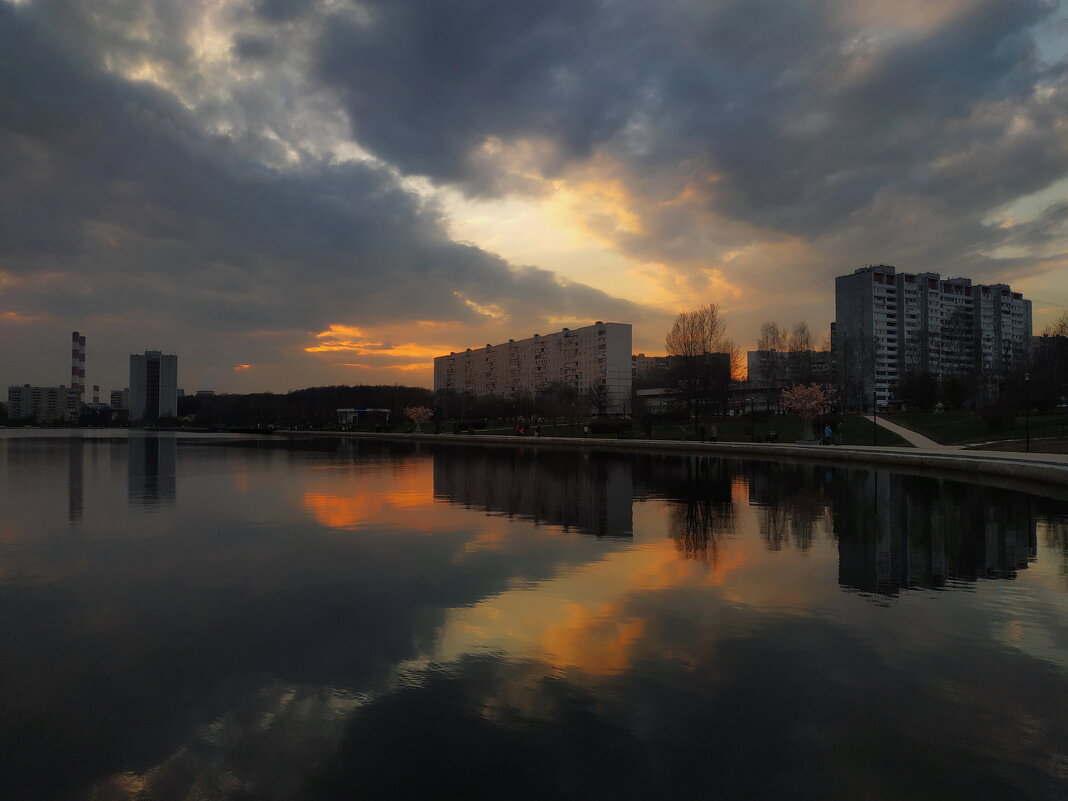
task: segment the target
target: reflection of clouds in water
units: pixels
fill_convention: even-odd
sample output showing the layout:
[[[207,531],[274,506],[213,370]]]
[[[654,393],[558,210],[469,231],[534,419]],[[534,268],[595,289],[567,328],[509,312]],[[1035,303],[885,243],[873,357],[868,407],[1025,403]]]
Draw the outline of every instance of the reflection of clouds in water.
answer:
[[[618,674],[629,669],[634,659],[646,650],[643,639],[647,622],[635,610],[644,595],[678,591],[701,594],[724,583],[731,572],[741,569],[746,562],[744,549],[733,549],[713,559],[696,560],[689,554],[683,554],[673,539],[657,539],[603,555],[599,560],[575,567],[553,578],[531,586],[512,589],[469,607],[450,610],[442,630],[435,658],[442,662],[453,661],[465,653],[491,652],[504,653],[515,659],[535,658],[562,672],[579,671],[592,675]],[[662,504],[662,514],[674,516],[676,507]]]
[[[933,792],[951,795],[961,767],[1003,798],[1043,773],[1068,715],[1057,650],[1068,641],[1047,595],[1060,580],[1055,562],[1044,585],[1018,567],[1021,497],[885,474],[867,483],[863,472],[836,471],[832,490],[823,470],[771,465],[765,481],[757,464],[673,464],[671,459],[612,460],[643,497],[632,509],[633,537],[596,538],[444,499],[428,460],[365,462],[340,453],[263,460],[267,452],[233,449],[183,450],[183,493],[174,500],[177,530],[197,533],[214,520],[211,536],[116,540],[106,549],[72,552],[55,579],[34,585],[0,583],[0,619],[19,661],[0,661],[0,712],[14,695],[27,700],[0,742],[35,774],[96,741],[90,760],[117,767],[94,797],[322,798],[350,795],[503,797],[606,793],[606,774],[616,797],[691,796],[710,787],[736,797],[782,797],[879,786],[887,797],[910,797],[901,765],[914,758]],[[973,564],[972,591],[879,608],[838,588],[840,559],[871,565],[884,540],[907,550],[912,582],[922,582],[919,555],[933,551],[923,518],[963,530],[942,539],[959,575]],[[781,506],[814,523],[807,549],[769,550],[761,531],[764,512]],[[1041,559],[1064,552],[1064,530],[1039,515]],[[245,492],[218,497],[226,463],[243,472]],[[55,731],[55,742],[35,753],[20,731]],[[562,467],[550,459],[534,470],[519,469],[525,486]],[[66,759],[73,786],[88,787],[94,777]],[[145,520],[123,502],[120,476],[115,519]],[[880,538],[884,526],[901,524],[908,539]],[[434,456],[463,466],[465,452],[440,450]],[[986,575],[1017,575],[1016,583],[975,581]],[[332,527],[360,528],[361,536],[336,536]],[[1038,721],[1022,737],[1016,721]],[[819,533],[833,518],[835,538]]]
[[[340,744],[352,713],[367,701],[360,696],[328,687],[274,684],[237,700],[223,716],[201,725],[170,756],[140,772],[123,771],[100,781],[93,789],[92,798],[107,801],[130,801],[147,798],[191,798],[220,799],[261,798],[305,798],[307,771]]]

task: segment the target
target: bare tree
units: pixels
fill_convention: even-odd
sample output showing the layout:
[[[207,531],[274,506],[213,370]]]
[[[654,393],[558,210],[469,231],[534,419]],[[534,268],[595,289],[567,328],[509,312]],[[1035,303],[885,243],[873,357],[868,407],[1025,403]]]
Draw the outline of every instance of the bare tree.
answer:
[[[729,355],[730,373],[730,379],[734,381],[740,381],[745,379],[747,367],[745,356],[740,346],[731,338],[725,338],[722,345],[723,351]]]
[[[1059,318],[1045,328],[1043,332],[1043,336],[1057,336],[1068,337],[1068,309],[1061,314]]]
[[[837,364],[838,395],[844,407],[852,410],[863,411],[870,398],[874,376],[874,365],[878,350],[878,343],[874,338],[862,332],[841,332],[837,339],[835,359]]]
[[[795,353],[813,350],[813,341],[811,333],[806,323],[802,321],[794,324],[789,338],[788,351]]]
[[[757,346],[757,351],[772,351],[770,350],[782,351],[786,351],[786,339],[785,332],[779,329],[778,325],[774,322],[766,322],[761,325]]]
[[[1068,311],[1064,311],[1058,319],[1044,329],[1042,336],[1037,339],[1031,353],[1031,368],[1032,396],[1041,407],[1050,408],[1063,403],[1068,396]]]
[[[603,415],[607,413],[609,409],[611,399],[607,384],[602,380],[588,389],[588,396],[590,405],[597,415]]]
[[[713,394],[721,393],[725,399],[727,387],[721,373],[721,359],[713,358],[712,354],[729,353],[728,348],[737,346],[725,336],[726,326],[717,304],[712,303],[691,311],[679,313],[665,340],[668,355],[674,358],[677,384],[693,418],[695,434],[699,431],[699,415]],[[728,362],[726,381],[729,381],[731,366]]]
[[[696,357],[707,353],[720,352],[725,339],[726,327],[717,304],[711,303],[692,311],[679,313],[665,340],[668,355],[680,357]]]
[[[813,348],[812,336],[806,322],[796,322],[792,329],[788,344],[791,381],[795,383],[809,383],[813,380],[812,371],[812,360],[811,356]]]

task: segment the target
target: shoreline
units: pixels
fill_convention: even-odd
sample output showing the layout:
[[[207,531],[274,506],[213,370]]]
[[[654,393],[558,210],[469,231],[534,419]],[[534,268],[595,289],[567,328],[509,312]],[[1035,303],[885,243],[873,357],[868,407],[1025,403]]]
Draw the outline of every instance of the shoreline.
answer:
[[[1053,454],[1007,454],[1003,452],[948,450],[943,452],[916,448],[895,448],[874,446],[804,445],[777,443],[710,443],[663,440],[513,436],[507,435],[467,435],[412,433],[318,432],[279,430],[273,435],[288,437],[335,437],[390,442],[404,442],[468,446],[586,450],[613,453],[654,453],[676,455],[698,455],[731,458],[753,458],[773,461],[812,462],[866,466],[891,466],[907,472],[953,474],[957,477],[981,477],[1029,483],[1036,482],[1063,490],[1068,489],[1068,456]]]

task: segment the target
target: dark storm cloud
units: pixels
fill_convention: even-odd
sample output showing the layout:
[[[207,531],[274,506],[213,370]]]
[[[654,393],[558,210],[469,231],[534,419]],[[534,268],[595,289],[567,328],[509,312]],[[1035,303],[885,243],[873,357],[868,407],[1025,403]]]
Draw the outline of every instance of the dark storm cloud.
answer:
[[[488,136],[547,135],[570,157],[589,155],[591,145],[612,135],[624,121],[630,94],[630,69],[616,75],[611,52],[600,70],[595,59],[584,57],[583,50],[599,50],[612,42],[601,41],[601,23],[594,4],[564,0],[540,0],[528,3],[499,3],[464,0],[454,3],[370,3],[370,22],[341,21],[326,28],[321,44],[320,75],[340,92],[349,110],[356,138],[405,171],[458,182],[469,179],[470,157]],[[613,114],[614,103],[620,103],[620,114]]]
[[[600,308],[605,316],[629,316],[630,305],[586,287],[564,284],[547,272],[530,268],[514,270],[493,254],[448,240],[437,208],[400,187],[392,171],[364,163],[342,163],[307,157],[281,168],[268,167],[249,153],[282,146],[263,136],[258,142],[205,133],[199,119],[166,91],[100,72],[90,46],[72,53],[62,30],[38,24],[31,14],[0,5],[0,95],[0,149],[4,174],[0,244],[4,268],[19,280],[4,298],[8,308],[28,312],[119,314],[132,308],[152,308],[187,323],[235,328],[285,328],[320,330],[334,322],[372,323],[408,319],[475,321],[480,317],[463,299],[515,311],[523,320]],[[48,282],[47,275],[69,272],[69,280]]]
[[[1064,73],[1041,64],[1033,38],[1035,27],[1051,14],[1054,5],[1040,0],[983,0],[965,4],[940,23],[896,30],[891,19],[864,27],[843,19],[849,5],[825,0],[796,4],[774,0],[721,0],[717,2],[529,2],[393,0],[367,3],[369,20],[332,23],[322,35],[319,74],[343,99],[357,140],[406,172],[454,183],[474,195],[516,190],[500,173],[488,172],[479,151],[489,139],[548,141],[540,168],[550,176],[600,150],[622,164],[625,179],[652,201],[668,199],[690,180],[714,174],[716,182],[709,206],[716,212],[770,231],[812,238],[854,224],[886,197],[929,199],[941,225],[1038,190],[1068,172],[1068,146],[1054,124],[1068,115]],[[1034,118],[1034,130],[1021,141],[1007,132],[1015,114]],[[654,220],[646,246],[657,250],[665,238]]]
[[[149,308],[161,325],[283,333],[290,344],[333,323],[356,327],[421,319],[544,331],[563,318],[647,321],[653,313],[534,267],[516,269],[491,253],[450,240],[449,220],[431,193],[446,186],[481,199],[557,191],[579,199],[570,222],[663,274],[666,296],[705,300],[713,272],[756,313],[796,303],[796,289],[779,280],[783,270],[828,277],[870,260],[999,280],[1065,268],[1054,244],[1062,229],[1013,226],[1006,205],[1068,176],[1068,93],[1062,52],[1044,60],[1033,37],[1055,20],[1054,4],[1040,0],[899,0],[664,0],[454,0],[371,0],[361,3],[237,0],[227,3],[174,3],[169,0],[39,0],[14,7],[0,0],[0,286],[1,314],[118,317]],[[810,322],[826,312],[827,287],[811,291]],[[989,250],[1003,240],[1013,246],[993,259]]]

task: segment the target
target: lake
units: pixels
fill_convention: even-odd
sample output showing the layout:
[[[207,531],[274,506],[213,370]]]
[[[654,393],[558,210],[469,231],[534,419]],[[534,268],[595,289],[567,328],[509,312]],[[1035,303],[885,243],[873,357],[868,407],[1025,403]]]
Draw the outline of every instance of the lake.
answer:
[[[128,433],[0,431],[0,797],[14,799],[688,799],[1060,799],[1068,798],[1068,501],[1029,486],[967,484],[944,477],[785,462],[415,443]]]

